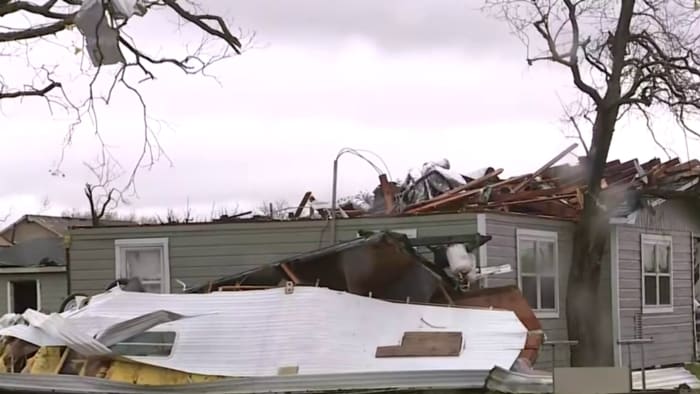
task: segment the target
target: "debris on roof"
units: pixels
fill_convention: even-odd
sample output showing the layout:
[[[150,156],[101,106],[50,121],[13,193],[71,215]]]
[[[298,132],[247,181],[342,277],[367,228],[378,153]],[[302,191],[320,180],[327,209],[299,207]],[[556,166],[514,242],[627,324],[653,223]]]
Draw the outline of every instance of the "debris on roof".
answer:
[[[443,212],[479,212],[488,211],[522,213],[573,220],[577,219],[583,208],[583,197],[587,187],[587,167],[585,158],[580,158],[577,164],[555,165],[575,149],[578,144],[572,144],[534,172],[506,178],[499,178],[504,170],[490,167],[463,175],[453,169],[447,159],[427,163],[419,170],[412,170],[400,184],[396,184],[395,203],[392,212],[386,212],[384,201],[378,201],[376,192],[372,207],[357,204],[339,205],[345,212],[335,214],[339,217],[369,216],[378,214],[409,215]],[[681,198],[696,187],[700,180],[700,161],[693,160],[683,163],[677,158],[665,162],[655,159],[642,163],[635,159],[624,162],[616,160],[607,163],[601,185],[602,189],[601,202],[612,216],[624,216],[642,207],[643,198]],[[700,197],[700,193],[691,193],[695,198]],[[350,215],[347,208],[354,209]]]

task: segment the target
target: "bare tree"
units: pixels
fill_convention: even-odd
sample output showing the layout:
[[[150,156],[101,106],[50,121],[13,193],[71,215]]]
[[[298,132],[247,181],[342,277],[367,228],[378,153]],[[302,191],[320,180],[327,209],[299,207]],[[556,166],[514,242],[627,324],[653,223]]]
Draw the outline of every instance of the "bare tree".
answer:
[[[242,51],[245,46],[241,41],[242,33],[234,34],[222,16],[206,13],[195,0],[0,0],[0,59],[11,59],[17,68],[0,70],[0,103],[4,100],[45,100],[52,115],[57,108],[74,120],[67,131],[64,148],[54,173],[59,174],[66,148],[71,143],[76,127],[88,119],[104,151],[108,149],[101,136],[99,124],[100,113],[119,90],[132,95],[134,102],[142,108],[140,116],[143,126],[139,135],[142,142],[139,155],[124,188],[135,191],[134,175],[140,167],[153,165],[164,153],[158,141],[146,101],[140,91],[140,83],[155,80],[159,67],[173,67],[182,71],[184,75],[207,75],[210,66]],[[146,33],[152,39],[159,36],[152,31],[161,32],[163,26],[151,25],[150,30],[136,30],[139,23],[129,23],[136,19],[144,19],[150,23],[160,19],[177,19],[173,33],[186,31],[191,35],[200,35],[198,45],[192,47],[183,43],[168,47],[161,42],[160,55],[151,54],[144,44]],[[88,57],[90,65],[84,64]],[[246,38],[252,40],[252,34]]]
[[[120,176],[116,171],[120,167],[102,155],[102,160],[95,164],[91,164],[85,163],[96,179],[93,183],[86,183],[84,189],[84,193],[89,203],[90,217],[93,226],[98,227],[102,219],[112,211],[116,209],[120,203],[126,203],[127,201],[124,197],[123,191],[113,186],[114,181]]]
[[[274,201],[270,201],[264,200],[261,204],[257,209],[263,216],[269,217],[273,219],[281,219],[285,218],[290,207],[289,203],[283,199],[279,199]]]
[[[700,113],[700,13],[694,11],[693,0],[631,0],[611,1],[589,0],[486,0],[487,10],[506,20],[528,48],[527,62],[531,65],[543,61],[559,65],[568,71],[574,85],[582,95],[568,117],[587,124],[590,131],[587,159],[587,187],[584,194],[584,209],[576,226],[572,266],[569,277],[566,302],[569,337],[580,342],[572,351],[572,365],[608,365],[611,361],[599,320],[601,313],[599,294],[601,263],[606,247],[609,223],[601,196],[601,182],[617,123],[622,117],[635,114],[646,120],[650,136],[657,141],[651,119],[658,114],[671,115],[686,138],[690,135],[699,136],[690,121]]]

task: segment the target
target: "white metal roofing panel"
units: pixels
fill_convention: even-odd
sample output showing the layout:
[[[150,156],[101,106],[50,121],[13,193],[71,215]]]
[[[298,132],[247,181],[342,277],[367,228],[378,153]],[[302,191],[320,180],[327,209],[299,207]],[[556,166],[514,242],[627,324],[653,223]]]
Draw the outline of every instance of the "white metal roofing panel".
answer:
[[[264,290],[202,294],[158,294],[126,292],[117,289],[96,297],[84,309],[64,315],[71,325],[92,336],[112,324],[159,310],[165,310],[190,317],[156,326],[152,331],[173,331],[177,332],[172,354],[167,357],[129,357],[145,363],[193,373],[228,376],[275,376],[281,367],[297,367],[300,375],[317,374],[435,370],[489,370],[495,366],[509,369],[524,346],[527,331],[513,312],[394,303],[317,287],[296,287],[291,295],[282,288]],[[462,331],[464,340],[462,353],[456,357],[415,357],[375,358],[377,346],[399,345],[405,331]],[[85,344],[66,344],[80,347]]]
[[[665,368],[646,370],[646,389],[677,389],[681,384],[686,384],[692,389],[700,389],[700,380],[689,371],[682,367],[677,367],[673,368]],[[642,375],[641,371],[633,371],[633,390],[642,390]]]

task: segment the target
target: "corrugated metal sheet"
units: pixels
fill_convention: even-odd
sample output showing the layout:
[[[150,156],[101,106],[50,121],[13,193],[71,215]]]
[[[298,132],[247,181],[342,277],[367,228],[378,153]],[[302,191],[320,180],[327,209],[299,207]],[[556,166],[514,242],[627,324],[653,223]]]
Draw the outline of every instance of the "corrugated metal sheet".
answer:
[[[502,311],[394,303],[316,287],[296,287],[290,295],[282,288],[255,291],[217,292],[206,294],[158,294],[127,292],[118,289],[95,296],[85,308],[61,315],[71,324],[60,324],[60,319],[42,321],[51,328],[37,327],[53,338],[64,342],[68,346],[82,349],[94,345],[79,338],[93,337],[113,325],[154,311],[163,310],[182,315],[186,318],[156,326],[152,331],[175,331],[177,335],[171,356],[165,357],[129,357],[144,363],[192,373],[226,376],[275,376],[280,368],[297,366],[299,375],[344,373],[437,370],[489,370],[495,366],[510,368],[525,344],[526,329],[512,311]],[[405,331],[461,331],[464,337],[463,350],[458,357],[419,357],[375,358],[377,346],[399,345]],[[0,335],[11,334],[33,343],[41,339],[32,337],[30,330],[21,333],[16,331],[0,331]],[[82,335],[78,336],[72,331],[79,331]]]
[[[675,389],[684,383],[693,389],[700,389],[700,380],[683,367],[677,367],[675,368],[665,368],[649,370],[646,371],[646,389]],[[642,376],[641,371],[633,371],[633,388],[636,390],[642,390]]]
[[[282,376],[255,378],[226,379],[214,382],[172,386],[149,386],[119,383],[97,378],[63,375],[0,374],[0,391],[20,391],[36,393],[90,393],[135,394],[171,393],[226,394],[290,393],[297,392],[313,393],[337,391],[378,390],[478,389],[483,387],[489,371],[457,371],[424,371],[381,373],[339,374],[300,376]]]

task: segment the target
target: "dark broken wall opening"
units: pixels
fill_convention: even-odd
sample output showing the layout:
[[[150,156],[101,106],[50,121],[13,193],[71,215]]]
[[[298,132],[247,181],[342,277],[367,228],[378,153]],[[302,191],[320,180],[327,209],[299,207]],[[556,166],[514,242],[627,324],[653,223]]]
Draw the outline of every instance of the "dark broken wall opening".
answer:
[[[37,285],[37,281],[33,280],[24,280],[22,281],[14,281],[10,282],[11,290],[11,294],[12,312],[20,314],[24,312],[28,309],[38,309]]]

